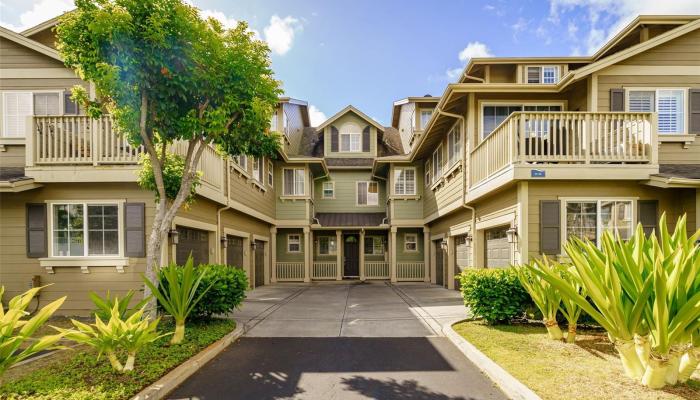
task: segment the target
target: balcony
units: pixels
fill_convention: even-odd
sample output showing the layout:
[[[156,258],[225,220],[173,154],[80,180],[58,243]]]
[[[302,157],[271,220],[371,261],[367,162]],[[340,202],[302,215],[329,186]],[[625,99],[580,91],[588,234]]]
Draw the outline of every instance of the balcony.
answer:
[[[520,179],[617,179],[632,178],[638,175],[641,180],[658,167],[657,133],[654,127],[655,113],[596,112],[517,112],[512,114],[470,152],[469,187],[471,191],[499,178],[507,180]]]

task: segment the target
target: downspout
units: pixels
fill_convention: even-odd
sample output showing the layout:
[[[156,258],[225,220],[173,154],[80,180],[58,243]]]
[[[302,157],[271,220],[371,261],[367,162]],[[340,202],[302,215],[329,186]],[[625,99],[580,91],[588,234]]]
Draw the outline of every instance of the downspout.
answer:
[[[231,185],[229,173],[230,173],[230,161],[227,157],[226,162],[226,168],[225,177],[227,181],[226,204],[228,204],[224,207],[217,209],[217,247],[217,259],[219,263],[222,263],[221,254],[221,246],[220,241],[222,237],[223,229],[221,225],[221,213],[226,210],[230,209],[230,201]]]

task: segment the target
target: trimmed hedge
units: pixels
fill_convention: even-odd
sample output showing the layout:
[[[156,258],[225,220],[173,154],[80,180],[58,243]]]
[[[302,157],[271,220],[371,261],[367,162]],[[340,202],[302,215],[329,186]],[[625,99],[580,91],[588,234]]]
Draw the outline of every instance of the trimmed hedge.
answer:
[[[513,268],[504,269],[469,269],[460,274],[461,291],[465,304],[475,316],[484,318],[488,324],[507,323],[512,319],[523,315],[531,300],[530,296],[522,287]]]

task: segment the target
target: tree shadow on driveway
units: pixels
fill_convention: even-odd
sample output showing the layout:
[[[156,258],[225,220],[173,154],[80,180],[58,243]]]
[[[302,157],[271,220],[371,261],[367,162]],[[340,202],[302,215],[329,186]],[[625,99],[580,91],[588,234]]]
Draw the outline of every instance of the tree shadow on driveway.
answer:
[[[475,400],[471,397],[467,398],[461,396],[457,397],[452,397],[441,393],[437,393],[424,386],[420,385],[416,380],[405,380],[400,382],[395,379],[382,380],[357,376],[350,378],[344,378],[342,382],[348,390],[358,393],[373,399],[391,400],[395,399],[410,400]]]

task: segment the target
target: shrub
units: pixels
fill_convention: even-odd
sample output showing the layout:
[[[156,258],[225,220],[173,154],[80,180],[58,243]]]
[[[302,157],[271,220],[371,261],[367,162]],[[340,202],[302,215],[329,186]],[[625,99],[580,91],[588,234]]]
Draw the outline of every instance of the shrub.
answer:
[[[245,292],[248,285],[248,280],[247,276],[243,270],[232,266],[213,264],[215,265],[202,265],[196,268],[202,268],[205,270],[204,275],[195,295],[196,298],[201,294],[203,290],[210,286],[212,287],[204,294],[201,301],[196,304],[191,315],[198,318],[210,318],[214,315],[227,314],[231,312],[241,304],[245,297]]]
[[[108,290],[104,299],[94,292],[90,292],[89,296],[97,308],[92,313],[104,321],[111,319],[112,311],[115,304],[118,304],[119,308],[118,309],[120,318],[125,319],[137,312],[147,304],[149,300],[148,298],[143,299],[138,302],[132,307],[128,307],[136,291],[130,290],[121,298],[112,295]]]
[[[507,269],[473,269],[467,270],[460,274],[461,290],[464,301],[474,315],[483,318],[490,324],[509,322],[512,318],[522,315],[529,302],[530,298],[519,282],[517,274],[511,267]]]

